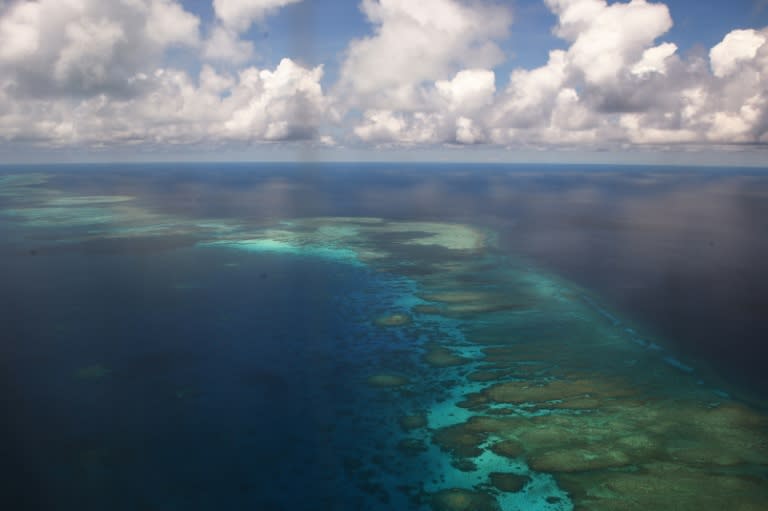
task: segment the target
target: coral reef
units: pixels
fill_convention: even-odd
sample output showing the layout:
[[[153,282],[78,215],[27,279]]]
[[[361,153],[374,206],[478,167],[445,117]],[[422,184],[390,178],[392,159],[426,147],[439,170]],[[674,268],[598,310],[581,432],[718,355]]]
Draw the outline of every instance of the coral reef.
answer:
[[[399,419],[399,423],[401,427],[404,431],[409,431],[426,427],[427,425],[427,418],[425,414],[421,413],[416,414],[404,416]]]
[[[606,511],[644,511],[654,509],[673,509],[677,511],[721,510],[748,511],[764,510],[768,499],[768,487],[765,476],[720,473],[672,463],[657,462],[643,465],[634,470],[603,470],[557,475],[558,483],[569,492],[576,504],[575,510]]]
[[[409,315],[402,313],[395,313],[391,314],[385,315],[375,318],[374,323],[378,326],[383,327],[387,327],[402,326],[411,323],[411,318]]]
[[[75,374],[76,378],[82,380],[98,380],[110,375],[112,371],[104,366],[100,364],[95,364],[88,366],[84,367],[77,370]]]
[[[431,366],[439,368],[457,366],[469,362],[469,359],[457,355],[449,349],[435,344],[431,344],[426,347],[427,350],[424,356],[424,361]]]
[[[490,447],[491,451],[501,456],[512,458],[520,457],[524,452],[522,445],[518,442],[514,440],[505,440],[492,444]]]
[[[444,313],[444,311],[441,307],[433,306],[434,305],[418,304],[420,305],[415,305],[412,309],[414,313],[420,314],[431,315],[440,315]]]
[[[423,440],[417,439],[408,438],[400,441],[397,445],[398,450],[404,454],[409,456],[413,456],[426,451],[427,447]]]
[[[397,374],[385,373],[370,376],[367,380],[368,384],[374,387],[387,388],[394,388],[403,386],[409,384],[410,380],[405,376]]]
[[[490,472],[489,477],[492,485],[499,490],[505,492],[518,492],[530,481],[530,477],[513,473],[497,472]]]
[[[454,488],[440,491],[431,496],[431,506],[434,511],[501,511],[497,502],[490,494],[462,489]]]
[[[459,424],[454,426],[450,426],[436,430],[433,435],[432,440],[436,444],[443,450],[448,452],[457,457],[475,457],[483,453],[480,445],[485,440],[486,436],[483,432],[474,432],[465,427],[465,424]]]
[[[507,370],[487,370],[481,369],[470,373],[467,376],[467,380],[475,382],[492,382],[500,380],[505,378],[511,375],[511,372]]]

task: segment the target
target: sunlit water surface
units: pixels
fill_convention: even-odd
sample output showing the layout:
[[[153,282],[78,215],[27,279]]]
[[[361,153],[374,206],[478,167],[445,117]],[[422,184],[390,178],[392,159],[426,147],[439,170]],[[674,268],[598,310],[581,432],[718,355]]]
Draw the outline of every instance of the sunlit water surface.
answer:
[[[3,167],[0,171],[0,329],[3,484],[5,509],[98,510],[431,510],[755,510],[768,508],[768,371],[764,371],[768,270],[768,179],[762,171],[722,169],[437,165],[180,165]]]

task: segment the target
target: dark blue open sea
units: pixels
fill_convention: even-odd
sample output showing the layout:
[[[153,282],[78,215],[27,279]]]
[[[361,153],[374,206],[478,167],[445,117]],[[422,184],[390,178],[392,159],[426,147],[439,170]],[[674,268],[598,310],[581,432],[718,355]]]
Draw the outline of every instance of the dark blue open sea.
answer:
[[[765,170],[723,168],[406,164],[149,164],[125,165],[0,166],[0,505],[4,510],[224,511],[417,510],[448,511],[677,510],[768,510],[768,175]]]

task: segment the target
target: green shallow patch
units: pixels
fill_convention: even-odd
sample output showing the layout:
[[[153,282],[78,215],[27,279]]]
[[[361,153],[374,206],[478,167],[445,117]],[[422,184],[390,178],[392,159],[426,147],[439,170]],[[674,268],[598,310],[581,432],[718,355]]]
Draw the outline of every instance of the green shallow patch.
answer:
[[[0,175],[0,196],[16,197],[17,196],[22,198],[30,194],[30,192],[35,186],[44,184],[50,179],[51,175],[42,173],[25,173],[21,174],[12,174]]]
[[[4,211],[5,215],[22,219],[28,226],[37,227],[50,227],[77,226],[110,223],[116,222],[115,213],[104,208],[88,207],[29,207],[23,208],[12,209]]]
[[[438,246],[452,250],[467,251],[475,251],[485,246],[486,238],[484,234],[467,225],[430,222],[392,222],[378,229],[387,232],[406,232],[421,233],[421,235],[403,243],[414,245]]]
[[[418,414],[404,416],[399,419],[399,423],[401,427],[404,431],[412,431],[410,430],[425,428],[428,424],[426,415],[422,413]]]
[[[493,472],[489,474],[491,483],[495,488],[501,491],[515,493],[523,489],[530,481],[530,477],[513,473],[497,472]]]
[[[94,196],[74,196],[55,198],[47,201],[47,205],[53,207],[79,206],[95,204],[108,204],[126,202],[134,200],[135,198],[131,196],[113,195],[98,195]]]
[[[351,264],[360,265],[357,255],[354,251],[349,249],[309,245],[308,246],[289,243],[284,241],[269,239],[247,239],[245,240],[219,241],[206,242],[199,244],[202,246],[231,248],[253,252],[262,252],[293,255],[300,255],[332,260]]]
[[[437,492],[431,496],[431,506],[434,511],[502,511],[498,503],[494,497],[487,493],[467,490],[460,488],[452,488]]]
[[[377,317],[374,322],[377,326],[384,327],[391,327],[402,326],[407,325],[411,323],[411,318],[408,314],[400,313],[394,313]]]
[[[389,373],[381,373],[369,377],[367,381],[368,384],[373,387],[386,388],[398,388],[409,384],[411,380],[407,377],[402,375]]]
[[[119,228],[145,228],[154,224],[167,225],[170,219],[155,214],[147,210],[118,203],[114,204],[109,203],[89,203],[87,205],[50,206],[13,208],[4,210],[1,214],[20,221],[27,227],[36,228],[92,227],[102,229],[104,236],[115,237],[120,235]]]
[[[427,350],[424,356],[424,361],[431,366],[438,368],[444,368],[458,366],[469,363],[471,360],[459,355],[454,351],[445,347],[433,344],[427,346]]]
[[[679,464],[664,462],[658,462],[641,466],[636,469],[623,471],[611,470],[592,471],[558,476],[558,481],[573,497],[577,503],[576,510],[605,511],[640,511],[669,509],[679,511],[725,510],[744,511],[764,511],[768,502],[768,487],[763,476],[739,473],[719,473]]]
[[[75,375],[77,379],[82,380],[99,380],[111,374],[113,372],[111,370],[100,364],[95,364],[89,366],[83,367],[76,371]]]

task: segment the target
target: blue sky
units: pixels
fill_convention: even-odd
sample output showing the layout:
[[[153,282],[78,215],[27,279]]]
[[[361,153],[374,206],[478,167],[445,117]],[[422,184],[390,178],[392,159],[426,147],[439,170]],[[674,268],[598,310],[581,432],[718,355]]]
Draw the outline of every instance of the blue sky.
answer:
[[[765,164],[768,129],[768,0],[690,1],[525,0],[501,2],[486,0],[81,0],[0,0],[0,157],[4,161],[158,160],[179,159],[228,160],[368,160],[547,161],[670,163]]]
[[[326,69],[325,84],[332,84],[347,45],[351,39],[370,35],[371,26],[359,8],[360,0],[313,0],[288,5],[268,17],[263,24],[254,25],[247,35],[257,42],[258,54],[257,63],[274,66],[284,57],[303,60],[311,65],[323,64]],[[735,28],[760,28],[768,26],[768,1],[750,0],[666,0],[674,25],[664,38],[675,42],[683,52],[699,47],[709,49],[720,41],[726,33]],[[500,42],[508,60],[497,68],[501,75],[506,75],[516,67],[532,68],[546,63],[548,52],[554,48],[566,48],[566,44],[551,33],[557,19],[541,0],[518,0],[499,2],[509,7],[513,14],[509,37]],[[188,0],[183,3],[189,11],[196,13],[204,20],[213,21],[214,11],[210,0]],[[297,36],[297,29],[306,30],[302,37]]]
[[[338,62],[350,39],[369,35],[370,27],[360,9],[358,0],[316,0],[286,6],[267,19],[265,26],[270,36],[262,42],[267,63],[276,64],[283,55],[300,58],[314,56],[313,64],[324,64],[329,68]],[[751,0],[668,0],[664,2],[669,8],[674,25],[665,38],[677,43],[684,52],[698,46],[709,49],[720,41],[726,33],[735,28],[760,28],[768,26],[768,3]],[[519,0],[502,2],[510,7],[514,17],[509,37],[501,43],[508,57],[507,65],[499,67],[509,72],[514,67],[533,67],[545,64],[549,50],[556,47],[565,48],[567,44],[550,33],[558,19],[541,0]],[[297,39],[294,29],[308,19],[315,43],[310,50],[311,56],[296,51]],[[211,1],[195,0],[184,3],[207,20],[213,16]],[[252,36],[256,38],[265,34],[261,27],[254,27]]]

